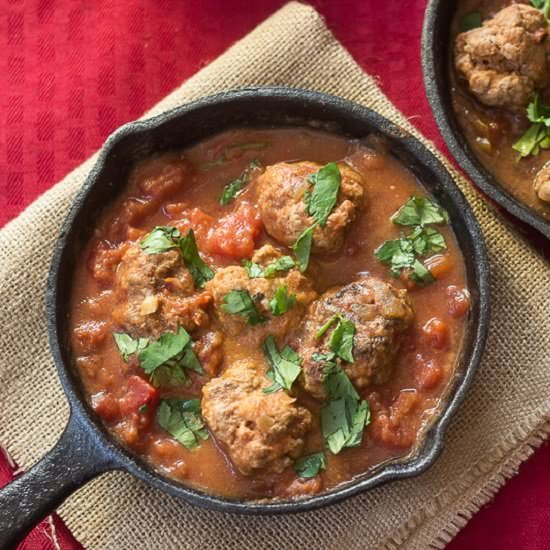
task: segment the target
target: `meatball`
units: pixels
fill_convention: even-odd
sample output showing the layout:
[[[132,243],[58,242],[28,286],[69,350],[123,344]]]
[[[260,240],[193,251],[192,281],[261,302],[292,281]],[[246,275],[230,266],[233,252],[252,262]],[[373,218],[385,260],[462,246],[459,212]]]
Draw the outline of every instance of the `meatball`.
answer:
[[[455,45],[455,65],[459,75],[467,80],[471,92],[482,103],[489,106],[505,107],[515,111],[524,109],[532,98],[536,89],[547,86],[550,80],[546,58],[549,44],[546,18],[540,10],[525,4],[512,4],[498,12],[495,16],[484,23],[482,27],[458,34]]]
[[[222,324],[226,335],[233,337],[244,336],[247,340],[247,345],[256,346],[269,334],[281,337],[298,327],[307,307],[317,296],[308,278],[301,273],[295,268],[271,278],[250,278],[244,267],[238,266],[230,266],[218,270],[213,279],[207,282],[205,289],[212,295],[215,313]],[[246,290],[252,299],[258,312],[266,322],[250,326],[246,317],[235,313],[228,313],[223,310],[224,299],[227,294],[235,290]],[[269,303],[273,299],[276,289],[284,285],[289,295],[296,295],[295,304],[285,313],[276,317],[272,314]],[[252,261],[264,267],[276,259],[282,257],[282,253],[271,245],[265,245],[252,256]]]
[[[401,334],[413,323],[413,310],[405,290],[398,290],[388,283],[374,277],[367,277],[342,287],[329,290],[310,306],[303,324],[303,329],[297,340],[298,352],[303,359],[303,369],[301,381],[304,388],[316,398],[322,399],[326,397],[324,385],[324,362],[313,359],[313,354],[318,353],[325,354],[330,351],[329,342],[332,329],[328,330],[322,337],[317,338],[317,333],[334,315],[339,314],[353,322],[356,328],[353,351],[354,363],[343,363],[342,367],[356,386],[361,389],[372,383],[376,384],[385,382],[390,374],[390,368],[399,348]]]
[[[550,161],[542,167],[536,175],[533,183],[535,192],[538,198],[543,202],[550,203]]]
[[[261,372],[262,368],[252,360],[246,359],[232,364],[221,377],[213,379],[203,387],[202,414],[213,436],[225,446],[232,461],[239,471],[245,475],[251,475],[259,471],[280,473],[287,467],[301,454],[304,444],[303,436],[309,430],[311,423],[311,415],[309,411],[295,404],[295,399],[282,391],[267,394],[261,390],[271,384]]]
[[[304,230],[314,224],[314,219],[307,213],[303,195],[312,187],[307,179],[321,168],[321,164],[310,162],[282,163],[269,166],[257,179],[258,199],[262,221],[266,230],[274,239],[287,246],[293,245]],[[348,165],[339,162],[338,166],[342,177],[337,202],[324,227],[317,226],[314,230],[312,252],[319,254],[335,253],[341,247],[347,229],[355,218],[358,210],[364,205],[364,182],[362,176]]]
[[[158,254],[147,254],[138,246],[132,243],[123,256],[116,272],[115,287],[119,303],[113,312],[113,320],[134,336],[159,337],[163,332],[176,330],[179,325],[189,330],[207,324],[208,316],[205,310],[211,299],[205,292],[197,293],[194,288],[193,279],[190,273],[184,265],[181,253],[177,250],[171,250]]]

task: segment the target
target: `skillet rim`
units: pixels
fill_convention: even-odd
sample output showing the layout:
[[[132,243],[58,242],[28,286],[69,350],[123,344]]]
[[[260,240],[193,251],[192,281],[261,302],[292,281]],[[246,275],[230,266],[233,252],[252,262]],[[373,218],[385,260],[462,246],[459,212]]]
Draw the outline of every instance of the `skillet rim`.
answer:
[[[114,469],[122,469],[154,487],[194,505],[216,511],[258,515],[270,515],[310,511],[345,499],[392,480],[416,476],[432,465],[442,450],[444,435],[451,418],[463,400],[479,365],[487,337],[490,310],[489,269],[483,234],[467,201],[441,162],[417,139],[371,109],[339,97],[319,92],[294,88],[272,87],[261,87],[232,90],[205,97],[142,121],[131,122],[118,129],[106,141],[93,168],[74,198],[56,243],[49,275],[46,296],[46,311],[50,346],[58,374],[70,405],[71,413],[102,454],[110,459]],[[473,254],[471,258],[464,255],[463,246],[458,242],[467,266],[470,261],[474,275],[469,284],[475,283],[479,291],[477,319],[468,329],[472,334],[471,354],[463,357],[464,369],[455,379],[454,384],[438,417],[424,434],[424,439],[417,451],[416,456],[403,463],[394,462],[383,465],[370,476],[352,481],[328,492],[292,501],[239,501],[209,494],[203,491],[182,485],[158,473],[129,451],[116,442],[86,405],[70,373],[72,367],[63,361],[58,317],[68,305],[59,303],[59,275],[63,267],[63,255],[68,252],[74,221],[109,160],[109,154],[120,141],[130,136],[145,134],[176,118],[183,117],[195,110],[205,109],[213,105],[237,103],[242,100],[254,103],[257,97],[282,101],[297,101],[321,110],[326,106],[350,117],[358,117],[369,126],[398,143],[414,157],[416,163],[436,175],[438,187],[462,214],[462,219]]]
[[[421,42],[421,61],[425,94],[438,127],[447,147],[456,161],[479,189],[509,213],[535,229],[550,240],[550,221],[545,220],[533,210],[509,193],[488,170],[484,168],[466,141],[457,121],[451,103],[450,85],[447,73],[450,42],[450,28],[443,28],[441,22],[446,10],[456,11],[457,0],[428,0],[423,23]]]

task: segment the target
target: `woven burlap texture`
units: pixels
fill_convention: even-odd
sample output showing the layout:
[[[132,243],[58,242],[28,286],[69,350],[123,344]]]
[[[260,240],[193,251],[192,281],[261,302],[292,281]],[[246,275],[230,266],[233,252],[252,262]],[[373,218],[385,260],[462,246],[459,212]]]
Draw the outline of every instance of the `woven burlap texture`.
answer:
[[[547,432],[550,413],[550,333],[547,316],[550,304],[550,268],[495,215],[456,171],[451,172],[473,207],[487,240],[492,267],[492,323],[486,353],[475,383],[448,431],[445,450],[435,465],[420,477],[387,485],[329,508],[301,515],[273,517],[245,517],[216,513],[194,508],[151,488],[124,473],[108,473],[91,482],[67,500],[59,511],[75,535],[87,549],[274,548],[417,548],[442,547],[516,469]],[[68,407],[48,350],[43,299],[52,248],[68,206],[95,161],[91,158],[49,191],[0,232],[0,389],[0,440],[19,463],[27,468],[53,446],[68,418]],[[148,117],[204,95],[243,86],[278,85],[314,89],[340,95],[368,106],[413,132],[417,133],[328,31],[319,15],[310,7],[291,2],[151,110]]]

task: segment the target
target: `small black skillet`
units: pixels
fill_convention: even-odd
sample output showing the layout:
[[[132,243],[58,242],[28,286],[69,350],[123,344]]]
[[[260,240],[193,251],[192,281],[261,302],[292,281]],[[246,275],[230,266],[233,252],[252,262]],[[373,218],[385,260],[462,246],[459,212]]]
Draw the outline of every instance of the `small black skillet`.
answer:
[[[459,0],[429,0],[424,19],[422,38],[422,63],[425,91],[435,119],[449,150],[458,163],[480,190],[511,214],[535,229],[550,240],[550,222],[525,205],[504,189],[492,174],[485,169],[468,144],[456,119],[452,103],[449,68],[451,33],[451,23]],[[536,248],[546,252],[545,256],[550,259],[547,241],[527,232],[527,236]]]
[[[108,470],[123,470],[188,503],[219,511],[252,514],[276,514],[307,511],[336,502],[388,481],[417,475],[430,466],[441,452],[444,432],[472,381],[486,340],[489,316],[489,270],[482,233],[467,202],[439,161],[417,140],[373,111],[336,97],[298,89],[266,88],[237,90],[206,98],[145,121],[125,125],[108,139],[95,166],[73,204],[63,226],[54,252],[46,298],[50,346],[60,379],[70,404],[71,414],[68,425],[55,447],[25,474],[0,491],[0,540],[3,548],[11,547],[35,524],[60,504],[70,494],[92,478]],[[88,407],[71,364],[68,317],[73,272],[83,246],[91,236],[98,212],[122,190],[130,168],[136,161],[158,152],[185,147],[231,127],[273,127],[290,125],[315,127],[354,138],[363,138],[370,134],[381,136],[386,142],[391,153],[413,172],[424,186],[450,214],[452,226],[466,262],[468,287],[471,293],[471,311],[460,361],[447,400],[416,451],[404,460],[384,464],[373,471],[324,494],[293,501],[247,502],[226,499],[188,488],[162,476],[117,443],[104,428]]]

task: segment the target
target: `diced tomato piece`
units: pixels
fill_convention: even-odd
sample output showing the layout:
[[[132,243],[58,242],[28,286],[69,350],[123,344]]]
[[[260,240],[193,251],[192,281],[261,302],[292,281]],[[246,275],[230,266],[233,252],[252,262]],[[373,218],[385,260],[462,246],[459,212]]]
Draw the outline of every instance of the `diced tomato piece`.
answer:
[[[255,241],[260,234],[262,227],[259,211],[247,202],[243,200],[236,210],[218,220],[218,221],[209,234],[207,248],[208,252],[232,257],[238,259],[247,258],[251,256],[255,248]]]
[[[107,241],[99,240],[92,246],[89,258],[88,265],[94,279],[100,283],[105,285],[113,283],[116,268],[127,248],[129,244],[125,243],[113,248]]]
[[[424,338],[433,349],[440,350],[447,349],[449,342],[449,333],[447,324],[443,321],[435,317],[426,322],[426,323],[422,328]]]
[[[118,400],[111,394],[101,392],[92,396],[92,407],[95,413],[99,415],[104,421],[111,422],[118,418],[120,413]]]
[[[114,218],[107,228],[106,234],[109,241],[114,242],[119,242],[127,238],[128,231],[128,227],[138,227],[144,221],[146,217],[158,210],[159,206],[159,202],[156,198],[147,199],[132,197],[124,201],[120,206],[118,216]]]
[[[126,394],[119,401],[120,412],[123,416],[133,412],[147,412],[148,414],[154,412],[159,400],[159,391],[141,377],[134,375],[128,379]],[[143,407],[145,410],[139,410]]]
[[[449,255],[447,254],[436,254],[426,259],[424,263],[426,267],[430,272],[433,277],[438,280],[443,278],[449,274],[452,269],[453,265]]]
[[[141,192],[148,196],[163,199],[182,189],[192,173],[193,169],[192,164],[183,158],[173,159],[160,158],[150,161],[135,173],[134,177]]]
[[[187,233],[189,229],[193,229],[199,248],[205,247],[207,242],[208,234],[215,222],[214,218],[199,208],[187,209],[183,203],[174,203],[176,204],[167,205],[165,209],[168,215],[172,218],[178,220],[173,223],[183,236]]]
[[[431,390],[438,386],[442,381],[443,375],[443,371],[440,365],[436,361],[424,358],[421,354],[417,354],[415,360],[415,377],[419,390]]]
[[[448,298],[448,312],[451,317],[456,318],[462,318],[469,312],[470,306],[470,297],[467,289],[461,289],[454,285],[452,285],[447,287],[446,293]]]

